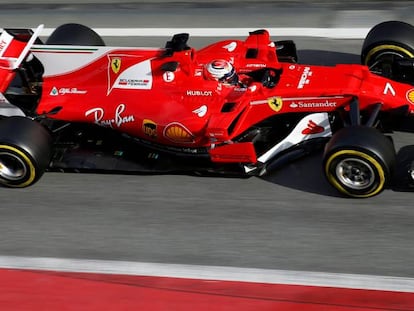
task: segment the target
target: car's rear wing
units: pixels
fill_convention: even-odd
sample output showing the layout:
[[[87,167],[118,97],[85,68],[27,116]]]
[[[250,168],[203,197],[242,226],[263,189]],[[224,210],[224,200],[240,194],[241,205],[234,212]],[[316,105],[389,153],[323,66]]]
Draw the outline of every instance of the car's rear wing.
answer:
[[[4,93],[7,89],[11,81],[14,77],[16,73],[16,69],[20,67],[21,64],[29,54],[30,50],[43,29],[44,25],[39,25],[34,32],[30,29],[4,29],[0,36],[0,92]]]

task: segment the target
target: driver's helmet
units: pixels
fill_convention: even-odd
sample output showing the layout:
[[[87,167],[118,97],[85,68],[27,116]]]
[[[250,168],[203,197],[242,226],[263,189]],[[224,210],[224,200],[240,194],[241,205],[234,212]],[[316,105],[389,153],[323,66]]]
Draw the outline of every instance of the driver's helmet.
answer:
[[[205,75],[206,79],[219,81],[219,82],[227,84],[234,85],[238,83],[238,77],[233,65],[229,62],[223,59],[217,59],[212,61],[205,66]]]

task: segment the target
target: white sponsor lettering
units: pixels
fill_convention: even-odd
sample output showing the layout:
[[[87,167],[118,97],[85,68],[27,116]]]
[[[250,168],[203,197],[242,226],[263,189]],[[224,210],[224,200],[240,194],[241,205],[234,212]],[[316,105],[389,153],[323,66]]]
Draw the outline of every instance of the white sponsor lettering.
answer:
[[[62,88],[58,89],[55,87],[53,87],[50,93],[51,96],[65,95],[68,94],[75,94],[82,95],[87,93],[87,91],[85,90],[79,90],[76,88]]]
[[[213,94],[213,92],[211,91],[192,90],[187,90],[186,95],[189,96],[212,96]]]
[[[309,81],[311,80],[307,79],[311,76],[312,76],[312,70],[311,72],[310,67],[305,67],[300,79],[300,80],[297,87],[298,89],[302,89],[305,85],[309,84]]]
[[[123,104],[121,104],[116,108],[114,118],[110,119],[105,119],[105,113],[104,109],[99,107],[95,108],[93,108],[85,112],[85,117],[92,115],[94,118],[94,123],[103,126],[111,127],[112,129],[113,125],[115,125],[119,128],[122,124],[127,123],[134,122],[134,116],[130,115],[126,116],[123,115],[124,110],[125,112],[126,106]]]
[[[307,102],[299,101],[297,102],[293,101],[290,105],[291,108],[335,108],[337,105],[337,103],[338,102],[325,100],[326,101],[316,102],[318,101],[312,102]]]
[[[149,80],[135,79],[120,79],[118,85],[119,86],[137,87],[141,86],[145,86],[149,84]]]
[[[247,91],[247,87],[235,87],[234,90],[236,92],[246,92]]]
[[[266,64],[260,63],[249,63],[251,64],[246,64],[246,68],[265,68],[266,66]]]
[[[109,77],[108,91],[107,96],[111,92],[113,88],[122,89],[147,90],[151,90],[153,81],[150,59],[142,62],[135,64],[130,67],[125,69],[120,75],[114,75],[111,68],[108,69],[109,73],[108,75]],[[131,61],[135,61],[138,58],[135,56],[123,56],[123,60],[129,57]]]

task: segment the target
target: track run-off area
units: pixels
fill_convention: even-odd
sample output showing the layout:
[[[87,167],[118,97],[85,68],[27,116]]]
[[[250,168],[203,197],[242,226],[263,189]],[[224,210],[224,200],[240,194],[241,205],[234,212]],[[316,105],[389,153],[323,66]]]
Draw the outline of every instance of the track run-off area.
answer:
[[[336,311],[357,310],[413,310],[414,290],[414,283],[412,279],[344,274],[311,273],[300,271],[285,271],[204,266],[163,264],[110,261],[38,258],[0,257],[1,294],[0,306],[6,310],[172,310],[303,310],[332,310]]]

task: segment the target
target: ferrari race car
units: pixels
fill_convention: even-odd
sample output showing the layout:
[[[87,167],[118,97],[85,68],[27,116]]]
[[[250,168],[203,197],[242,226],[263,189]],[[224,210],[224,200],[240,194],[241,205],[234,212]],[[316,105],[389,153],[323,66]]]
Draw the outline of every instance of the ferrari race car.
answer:
[[[345,195],[353,197],[369,197],[378,194],[390,184],[396,164],[396,152],[391,138],[386,134],[395,130],[414,132],[414,27],[406,23],[393,21],[379,24],[370,31],[363,44],[360,64],[325,66],[298,64],[294,41],[272,41],[267,30],[257,30],[249,33],[245,40],[224,40],[197,50],[188,45],[189,34],[175,34],[164,48],[109,47],[91,28],[77,24],[65,24],[59,27],[43,42],[39,37],[43,29],[4,29],[0,37],[0,184],[7,187],[24,187],[32,185],[48,170],[81,171],[85,170],[148,173],[184,172],[199,174],[218,174],[242,176],[263,176],[289,161],[323,148],[323,171],[330,184]],[[406,172],[410,182],[414,182],[413,165]]]

